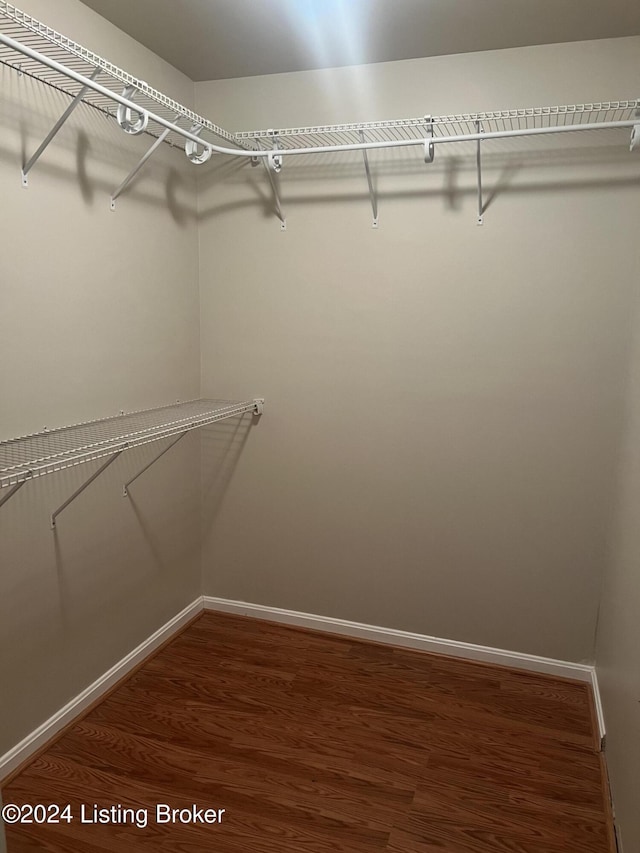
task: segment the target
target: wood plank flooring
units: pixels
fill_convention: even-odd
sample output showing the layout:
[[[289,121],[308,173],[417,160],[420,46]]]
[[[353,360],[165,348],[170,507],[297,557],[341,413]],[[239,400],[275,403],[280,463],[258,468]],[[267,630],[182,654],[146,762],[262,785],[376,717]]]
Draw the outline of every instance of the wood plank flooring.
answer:
[[[586,684],[331,636],[228,615],[204,614],[19,774],[3,790],[4,803],[71,805],[72,822],[50,825],[24,824],[7,827],[8,853],[100,853],[201,853],[299,853],[610,853],[614,849],[589,692]],[[224,809],[220,823],[156,823],[157,803],[177,809]],[[93,817],[93,807],[138,809],[140,817],[116,811],[112,824],[81,823],[83,804],[85,819]]]

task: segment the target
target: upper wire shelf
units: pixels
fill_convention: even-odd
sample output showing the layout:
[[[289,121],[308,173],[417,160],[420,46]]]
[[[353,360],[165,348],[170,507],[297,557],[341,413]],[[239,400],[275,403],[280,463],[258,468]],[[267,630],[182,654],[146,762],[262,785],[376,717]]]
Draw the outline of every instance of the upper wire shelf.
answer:
[[[148,133],[157,139],[111,195],[111,209],[161,143],[178,141],[191,163],[205,164],[214,152],[262,162],[269,177],[282,230],[287,230],[276,174],[282,170],[284,158],[304,154],[322,154],[352,151],[362,151],[373,215],[373,228],[378,226],[377,202],[367,154],[372,150],[416,147],[426,163],[433,163],[436,148],[445,143],[475,142],[476,148],[478,195],[478,224],[482,224],[481,144],[488,140],[609,129],[625,129],[631,132],[630,149],[640,148],[640,99],[440,116],[425,116],[399,120],[249,131],[232,133],[196,113],[6,2],[0,0],[0,62],[68,94],[73,100],[36,151],[22,167],[22,184],[27,188],[29,172],[76,107],[84,102],[115,118],[124,131],[133,135]]]
[[[174,124],[184,119],[184,130],[196,125],[218,140],[235,145],[236,141],[234,135],[108,61],[32,17],[4,0],[0,0],[0,29],[2,33],[23,45],[60,63],[72,71],[88,78],[99,68],[99,83],[119,96],[128,87],[135,89],[135,103],[142,110],[151,111]],[[0,44],[0,61],[22,73],[33,77],[74,98],[83,86],[61,72],[48,67],[37,60],[4,44]],[[83,97],[84,102],[111,116],[116,116],[115,103],[111,98],[94,90],[88,90]],[[165,141],[174,144],[181,142],[181,136],[173,134]],[[145,130],[151,135],[158,136],[158,131],[151,126]]]
[[[493,137],[603,128],[616,126],[632,128],[640,123],[640,99],[440,116],[430,116],[384,121],[277,129],[265,129],[232,133],[174,100],[89,50],[23,12],[5,0],[0,0],[0,30],[12,43],[0,42],[0,62],[56,88],[75,98],[83,88],[78,75],[86,82],[97,70],[99,79],[82,94],[83,101],[111,116],[117,115],[115,106],[129,104],[131,113],[151,113],[152,122],[143,131],[160,136],[152,120],[158,116],[167,132],[162,140],[175,144],[176,139],[186,146],[206,142],[210,150],[242,156],[263,157],[272,170],[278,171],[282,163],[270,157],[274,148],[287,154],[333,152],[337,150],[364,150],[380,147],[410,146],[432,139],[434,143],[484,139]],[[206,162],[208,157],[191,156],[194,163]],[[262,149],[255,146],[269,139],[268,146]],[[191,125],[180,127],[177,123],[184,120]]]
[[[0,442],[0,488],[15,486],[32,479],[90,461],[113,455],[121,451],[180,434],[229,418],[249,412],[259,414],[262,410],[262,399],[239,402],[223,400],[200,399],[45,431]]]
[[[326,145],[357,145],[363,141],[383,144],[387,142],[395,143],[409,140],[422,141],[431,134],[435,140],[465,137],[473,141],[480,132],[483,138],[491,138],[491,134],[503,134],[560,128],[580,130],[592,125],[605,126],[611,123],[639,122],[640,99],[560,106],[542,107],[437,116],[428,116],[384,121],[248,131],[240,132],[235,135],[238,141],[270,140],[277,143],[278,150],[306,149]]]

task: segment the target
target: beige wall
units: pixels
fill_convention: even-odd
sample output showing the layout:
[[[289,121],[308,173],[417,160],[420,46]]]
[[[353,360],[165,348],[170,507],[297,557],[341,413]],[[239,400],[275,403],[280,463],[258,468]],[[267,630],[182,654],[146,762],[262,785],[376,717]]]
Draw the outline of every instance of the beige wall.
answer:
[[[199,229],[192,172],[176,152],[162,150],[112,214],[107,198],[146,147],[91,111],[79,110],[34,170],[28,192],[19,186],[22,151],[32,152],[67,100],[2,68],[0,147],[0,341],[0,437],[196,396],[267,397],[269,414],[250,435],[247,422],[228,422],[182,443],[137,484],[132,500],[120,498],[120,484],[151,457],[155,448],[141,448],[124,456],[61,517],[56,538],[48,528],[48,514],[79,485],[90,465],[29,484],[0,510],[1,755],[201,592],[573,660],[592,660],[602,569],[612,554],[604,588],[597,650],[609,729],[609,760],[628,845],[638,838],[633,801],[639,757],[627,748],[637,726],[637,614],[635,408],[624,403],[636,301],[640,167],[625,149],[625,134],[485,146],[486,225],[476,228],[473,149],[440,150],[432,167],[398,152],[373,155],[381,226],[374,232],[359,154],[286,162],[281,183],[289,230],[280,233],[263,171],[218,158],[199,174]],[[197,108],[230,129],[322,123],[632,97],[640,38],[465,55],[196,85]],[[193,83],[75,1],[22,0],[22,7],[187,104],[194,99]],[[612,529],[620,442],[627,416],[619,512]],[[632,398],[637,398],[635,360],[631,376]]]
[[[640,312],[635,317],[635,342],[630,369],[628,415],[619,466],[620,475],[617,516],[613,534],[609,565],[605,572],[598,626],[596,661],[607,726],[607,758],[612,784],[616,814],[621,828],[624,851],[640,850],[640,818],[638,812],[638,792],[640,788],[640,465],[639,435],[640,425]]]
[[[628,134],[576,138],[554,142],[503,142],[486,148],[485,190],[492,199],[483,228],[476,227],[473,150],[439,150],[433,167],[398,152],[374,155],[381,227],[374,231],[360,155],[285,161],[281,187],[289,230],[280,233],[263,171],[219,161],[200,181],[200,271],[203,393],[266,396],[269,412],[244,448],[223,501],[204,514],[204,580],[206,593],[576,661],[593,660],[595,624],[622,419],[625,363],[636,294],[640,163],[628,153]],[[351,68],[196,84],[197,109],[232,129],[275,127],[632,97],[640,38],[453,56]]]
[[[161,151],[130,192],[122,197],[114,214],[109,209],[109,196],[150,144],[149,138],[128,138],[112,122],[85,107],[80,108],[34,168],[27,191],[20,187],[21,150],[32,153],[69,100],[0,66],[0,242],[0,342],[0,438],[190,398],[199,395],[198,284],[195,188],[185,158],[172,150]],[[93,463],[27,484],[0,511],[0,756],[200,594],[198,438],[191,436],[134,485],[131,501],[121,497],[123,478],[141,468],[159,446],[139,448],[122,457],[59,517],[56,537],[49,528],[48,517],[100,463]],[[194,99],[191,82],[74,0],[52,3],[21,0],[22,8],[186,101]]]

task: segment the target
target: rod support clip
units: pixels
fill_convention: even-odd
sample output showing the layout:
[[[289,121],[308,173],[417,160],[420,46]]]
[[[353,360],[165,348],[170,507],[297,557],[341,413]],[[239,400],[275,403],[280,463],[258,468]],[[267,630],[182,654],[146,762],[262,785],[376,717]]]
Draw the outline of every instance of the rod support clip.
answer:
[[[126,133],[133,135],[137,135],[146,131],[149,120],[149,114],[142,109],[135,111],[128,106],[122,104],[118,104],[116,117],[119,125]],[[135,86],[132,85],[125,87],[121,97],[133,102],[133,97],[137,90]]]
[[[423,144],[424,161],[427,165],[434,161],[435,151],[435,146],[433,142],[433,120],[431,116],[425,116],[425,120],[427,132]]]
[[[283,158],[281,154],[270,152],[267,157],[268,166],[271,171],[278,173],[281,171],[283,163]]]
[[[185,142],[185,153],[190,162],[197,165],[204,164],[211,158],[212,152],[212,148],[204,144],[200,145],[188,138]],[[190,132],[197,136],[202,132],[202,125],[196,123],[191,128]]]

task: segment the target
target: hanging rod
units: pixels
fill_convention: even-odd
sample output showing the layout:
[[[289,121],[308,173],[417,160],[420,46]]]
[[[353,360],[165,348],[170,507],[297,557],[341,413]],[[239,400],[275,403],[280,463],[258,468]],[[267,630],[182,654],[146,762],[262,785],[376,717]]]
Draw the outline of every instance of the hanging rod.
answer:
[[[281,167],[283,155],[334,153],[410,147],[425,145],[428,135],[326,144],[303,144],[293,148],[289,144],[289,138],[318,134],[339,136],[350,130],[387,129],[393,133],[426,124],[424,118],[352,125],[339,125],[287,130],[271,130],[233,134],[179,105],[92,53],[22,13],[14,7],[0,0],[0,11],[46,39],[67,50],[75,57],[79,56],[92,67],[98,65],[126,85],[122,95],[22,42],[0,32],[0,43],[113,102],[132,114],[144,117],[144,124],[150,121],[177,135],[196,148],[237,157],[263,158],[273,170],[275,162]],[[473,141],[620,128],[634,129],[634,138],[638,135],[640,100],[567,107],[555,107],[482,114],[466,117],[447,116],[432,118],[433,126],[441,134],[428,137],[429,145]],[[579,116],[590,113],[623,110],[626,118],[529,127],[485,129],[482,134],[471,132],[443,134],[442,129],[448,125],[454,127],[457,120],[473,121],[526,119],[552,115]],[[155,111],[125,95],[136,91],[153,97],[164,106],[171,105],[175,111],[191,119],[200,128],[196,131],[183,128]],[[199,135],[203,128],[240,147],[230,148],[204,139]],[[252,148],[247,145],[247,140],[257,141],[278,136],[278,148]],[[206,158],[197,159],[193,162],[205,162]]]

